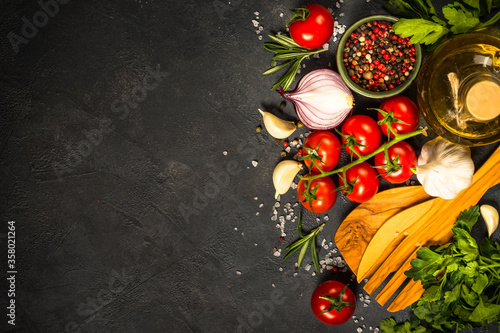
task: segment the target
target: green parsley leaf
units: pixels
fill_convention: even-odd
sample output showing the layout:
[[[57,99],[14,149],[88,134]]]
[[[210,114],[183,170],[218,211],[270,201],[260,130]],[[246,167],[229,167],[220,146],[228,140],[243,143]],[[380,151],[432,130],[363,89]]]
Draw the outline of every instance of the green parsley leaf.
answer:
[[[394,32],[404,38],[411,37],[410,42],[414,44],[416,43],[427,44],[432,44],[438,41],[442,37],[447,34],[450,30],[443,26],[435,22],[423,19],[406,19],[402,18],[393,25]]]
[[[395,333],[394,328],[396,325],[396,321],[392,318],[388,318],[381,321],[379,326],[382,333]]]
[[[474,283],[472,286],[472,290],[479,294],[483,294],[481,293],[485,290],[489,283],[489,278],[484,274],[479,274]]]
[[[410,4],[405,1],[401,0],[388,0],[384,2],[384,7],[386,8],[392,13],[398,16],[398,17],[409,18],[413,18],[418,17],[423,18],[418,11],[413,8]]]
[[[467,32],[472,30],[478,26],[481,22],[479,21],[478,17],[474,16],[471,12],[463,10],[462,8],[457,8],[452,5],[446,5],[442,10],[444,15],[448,22],[451,26],[450,30],[451,30],[453,34],[459,34]]]
[[[481,323],[481,325],[485,325],[492,322],[496,320],[499,315],[500,317],[500,305],[488,303],[484,304],[484,300],[488,297],[484,296],[479,298],[479,303],[470,316],[469,319],[473,322]]]

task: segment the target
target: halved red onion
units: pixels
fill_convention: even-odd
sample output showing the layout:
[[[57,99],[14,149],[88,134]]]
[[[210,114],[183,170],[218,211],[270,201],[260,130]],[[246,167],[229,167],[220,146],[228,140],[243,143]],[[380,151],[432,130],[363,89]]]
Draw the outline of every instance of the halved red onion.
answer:
[[[284,91],[278,88],[278,92],[286,99],[291,101],[294,105],[297,115],[302,123],[308,128],[314,130],[322,130],[331,129],[339,126],[348,115],[352,109],[354,101],[352,93],[342,80],[341,75],[331,69],[317,69],[305,75],[298,83],[295,89],[291,91]]]

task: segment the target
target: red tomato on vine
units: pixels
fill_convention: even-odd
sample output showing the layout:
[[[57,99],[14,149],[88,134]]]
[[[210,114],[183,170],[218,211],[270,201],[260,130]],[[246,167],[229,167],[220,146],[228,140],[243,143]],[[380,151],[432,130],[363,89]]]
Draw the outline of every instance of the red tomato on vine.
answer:
[[[344,123],[341,130],[342,136],[342,142],[345,150],[352,156],[357,158],[368,155],[378,149],[381,142],[381,134],[380,127],[374,119],[365,115],[357,115],[348,118]]]
[[[379,186],[379,180],[378,175],[374,168],[367,162],[363,162],[350,168],[345,173],[345,178],[349,185],[342,190],[345,196],[352,201],[359,203],[370,200],[378,192]],[[339,186],[343,187],[345,184],[343,179],[344,175],[342,173],[339,177]]]
[[[392,183],[402,183],[410,179],[413,174],[412,168],[414,168],[417,164],[417,157],[412,147],[406,141],[400,141],[388,148],[387,153],[388,158],[387,159],[384,151],[374,156],[374,163],[381,177]]]
[[[339,162],[341,153],[340,142],[336,135],[329,131],[323,130],[319,130],[309,134],[304,143],[302,149],[309,153],[302,158],[307,166],[311,171],[319,173],[321,171],[312,162],[313,159],[324,172],[333,170]],[[312,151],[316,149],[316,153]]]
[[[332,208],[336,201],[337,195],[335,183],[333,181],[330,177],[326,176],[327,177],[322,177],[311,180],[300,180],[297,187],[298,198],[306,209],[309,211],[317,214],[326,212]],[[311,173],[304,176],[305,177],[311,177],[317,175],[316,173]],[[308,194],[307,187],[310,181],[309,193]]]
[[[380,106],[379,109],[385,112],[385,114],[380,112],[378,114],[379,123],[382,121],[380,126],[384,134],[393,138],[395,137],[392,133],[388,133],[388,126],[383,119],[387,117],[392,121],[391,128],[396,134],[405,134],[416,130],[419,122],[419,112],[417,107],[411,99],[402,95],[397,95],[385,99]]]

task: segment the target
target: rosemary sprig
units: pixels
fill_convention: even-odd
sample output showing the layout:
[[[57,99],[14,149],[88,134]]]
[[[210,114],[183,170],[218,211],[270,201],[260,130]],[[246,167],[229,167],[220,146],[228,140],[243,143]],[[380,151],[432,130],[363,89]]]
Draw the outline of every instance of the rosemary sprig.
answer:
[[[328,49],[319,49],[313,50],[302,47],[294,42],[292,38],[279,34],[275,36],[269,35],[269,36],[275,43],[264,43],[264,48],[269,51],[275,54],[271,62],[271,68],[264,72],[263,75],[268,75],[274,73],[287,66],[290,65],[288,69],[277,82],[273,85],[272,90],[273,90],[280,86],[285,90],[288,90],[293,82],[300,66],[301,61],[307,57],[327,50]],[[277,61],[283,61],[282,63],[276,64]]]
[[[325,224],[323,223],[318,227],[314,229],[307,235],[303,235],[301,223],[301,211],[299,211],[299,215],[297,225],[297,229],[300,239],[285,248],[286,254],[283,260],[284,261],[293,253],[300,249],[299,255],[297,263],[297,267],[300,267],[309,246],[310,245],[311,254],[313,263],[317,273],[320,274],[320,267],[316,249],[316,238],[317,234],[321,231]]]

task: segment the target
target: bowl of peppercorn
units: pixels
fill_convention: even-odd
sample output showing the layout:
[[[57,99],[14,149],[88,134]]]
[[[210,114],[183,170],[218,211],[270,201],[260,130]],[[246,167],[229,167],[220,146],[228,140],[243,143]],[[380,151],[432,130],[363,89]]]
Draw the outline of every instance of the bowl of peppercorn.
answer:
[[[399,94],[409,87],[417,76],[422,60],[422,52],[419,44],[411,44],[408,38],[403,38],[392,31],[392,24],[399,19],[386,15],[374,15],[361,19],[349,27],[343,35],[339,43],[336,56],[338,70],[347,86],[356,93],[371,98],[381,99]]]

